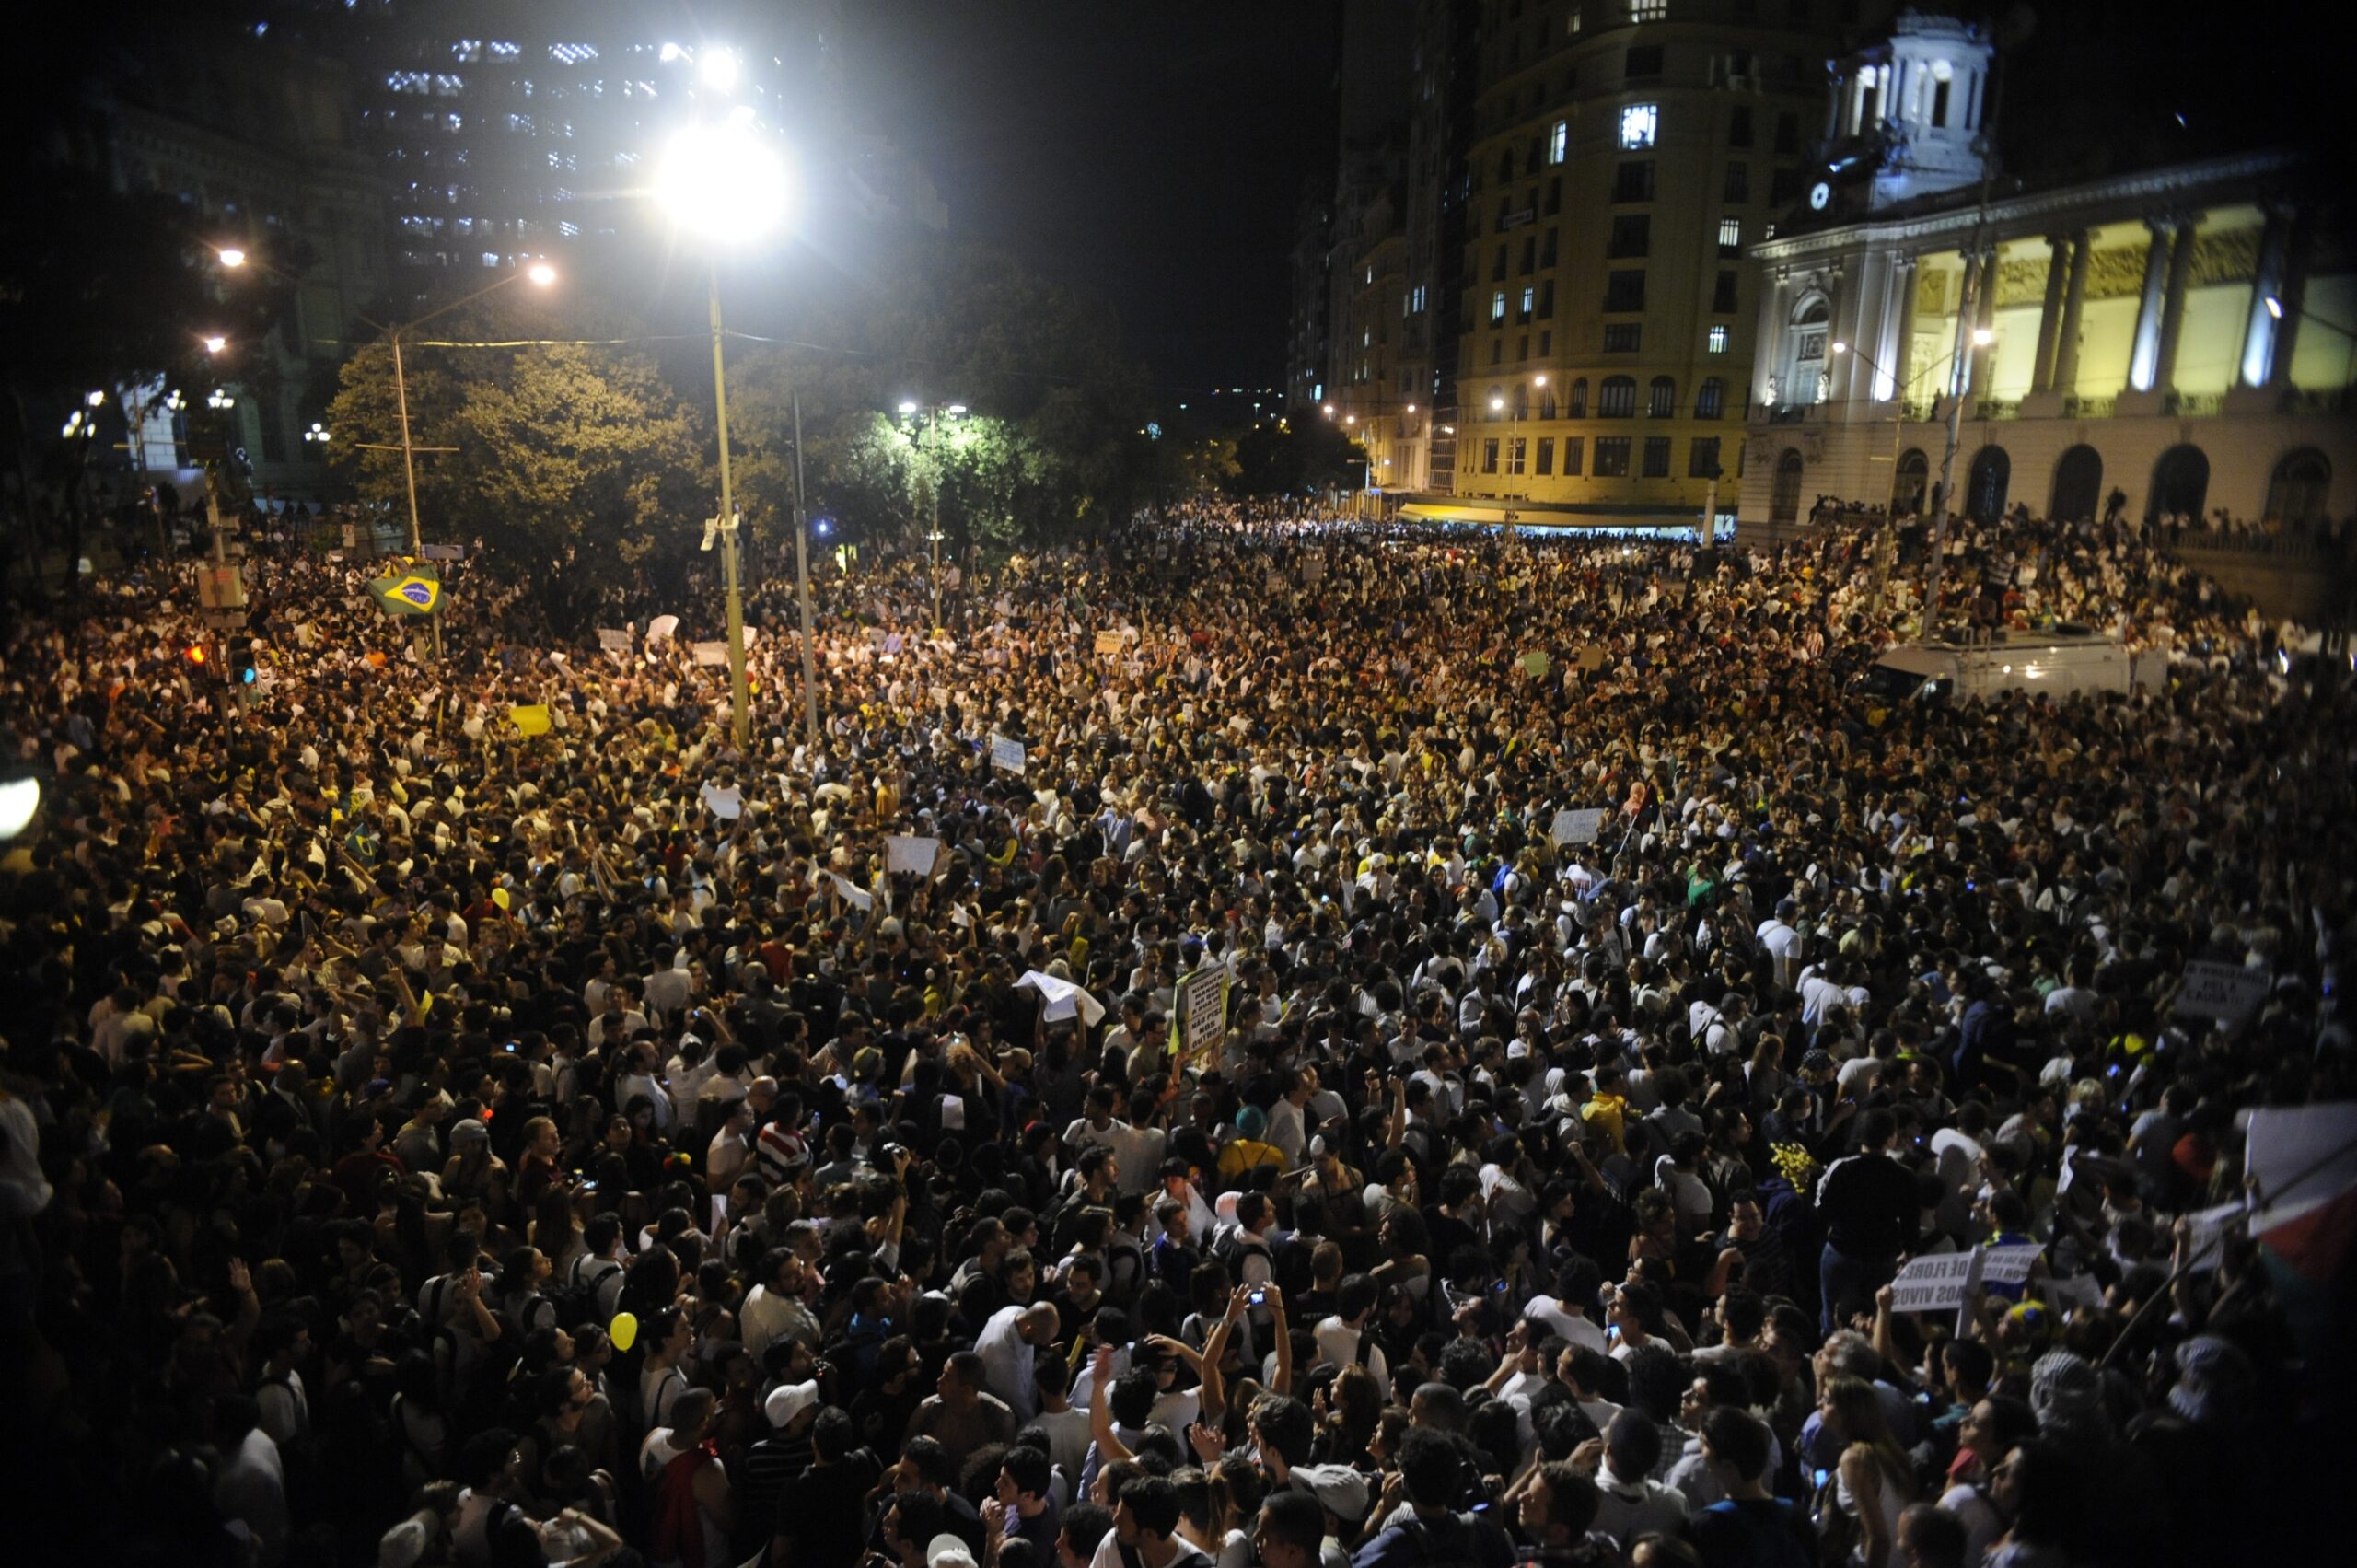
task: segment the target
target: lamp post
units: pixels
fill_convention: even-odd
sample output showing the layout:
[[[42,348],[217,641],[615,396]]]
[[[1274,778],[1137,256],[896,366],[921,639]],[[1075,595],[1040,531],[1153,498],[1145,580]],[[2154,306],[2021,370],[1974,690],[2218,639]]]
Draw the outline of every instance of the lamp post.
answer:
[[[708,292],[719,464],[720,508],[718,527],[722,538],[733,739],[741,752],[749,738],[749,694],[738,554],[738,522],[734,502],[726,398],[724,341],[716,253],[721,245],[750,241],[783,225],[787,215],[791,185],[784,158],[758,134],[749,113],[739,112],[720,122],[692,125],[676,134],[669,145],[656,182],[658,196],[679,226],[695,231],[713,247]],[[809,651],[807,567],[797,548],[797,561],[804,598],[806,701],[815,744],[815,695],[808,692],[812,668]]]
[[[409,528],[409,547],[412,557],[422,556],[422,537],[414,473],[414,446],[407,401],[402,336],[418,327],[526,279],[540,289],[553,285],[558,275],[554,267],[545,261],[535,261],[488,285],[403,323],[389,325],[362,315],[357,319],[385,335],[392,355]],[[282,270],[257,261],[240,248],[228,246],[215,251],[222,267],[235,271],[250,265],[287,284],[299,285],[300,280]],[[442,653],[441,619],[438,612],[429,618],[429,633],[436,657]],[[206,339],[207,351],[218,354],[224,343],[220,338]],[[323,444],[328,436],[321,431],[318,437]],[[364,447],[367,449],[390,449],[379,447]]]
[[[936,633],[941,627],[941,583],[940,545],[943,536],[940,522],[939,421],[944,414],[954,420],[963,418],[969,411],[963,402],[921,404],[913,400],[902,400],[897,406],[897,412],[904,422],[922,414],[923,421],[923,441],[911,443],[930,451],[933,460],[933,470],[928,476],[931,513],[930,532],[933,614],[932,622]]]

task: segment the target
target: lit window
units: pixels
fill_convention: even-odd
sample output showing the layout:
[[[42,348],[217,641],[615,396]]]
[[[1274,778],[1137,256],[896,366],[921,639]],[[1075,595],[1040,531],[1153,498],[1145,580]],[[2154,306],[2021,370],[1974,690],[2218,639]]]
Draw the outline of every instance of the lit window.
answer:
[[[1715,324],[1707,331],[1707,351],[1713,354],[1724,354],[1729,350],[1729,330],[1724,324]]]
[[[1492,324],[1499,324],[1504,321],[1506,310],[1506,296],[1504,290],[1493,291],[1490,319]]]
[[[1575,36],[1581,32],[1583,20],[1581,5],[1573,5],[1568,10],[1566,33]]]
[[[389,74],[386,84],[389,91],[399,94],[424,94],[431,90],[432,74],[421,71],[401,71]]]
[[[520,57],[521,46],[513,42],[501,42],[493,41],[488,47],[489,57],[495,61],[512,61]]]
[[[1631,104],[1622,110],[1620,123],[1620,145],[1625,149],[1649,148],[1655,145],[1658,123],[1658,106],[1652,104]]]
[[[1630,0],[1629,10],[1629,19],[1633,23],[1666,20],[1668,11],[1668,0]]]
[[[551,57],[563,64],[571,64],[597,59],[599,53],[594,45],[583,43],[557,43],[550,46]]]
[[[1741,220],[1736,217],[1723,217],[1719,226],[1719,245],[1722,250],[1739,250],[1741,243]]]
[[[460,40],[452,44],[452,55],[457,62],[470,64],[479,62],[482,58],[483,46],[481,40]]]
[[[1568,145],[1568,121],[1559,121],[1554,123],[1551,132],[1548,162],[1558,166],[1566,160]]]
[[[1521,293],[1520,310],[1520,319],[1527,321],[1530,318],[1535,301],[1535,288],[1531,286],[1525,286]]]

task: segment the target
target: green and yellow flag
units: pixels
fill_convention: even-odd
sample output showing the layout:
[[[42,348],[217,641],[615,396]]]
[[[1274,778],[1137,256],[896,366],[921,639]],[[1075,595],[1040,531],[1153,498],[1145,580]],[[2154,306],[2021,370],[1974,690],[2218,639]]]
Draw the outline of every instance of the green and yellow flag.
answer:
[[[437,576],[420,569],[412,569],[397,576],[388,576],[371,581],[367,586],[369,593],[386,613],[395,615],[427,616],[435,613],[440,607],[442,591]]]

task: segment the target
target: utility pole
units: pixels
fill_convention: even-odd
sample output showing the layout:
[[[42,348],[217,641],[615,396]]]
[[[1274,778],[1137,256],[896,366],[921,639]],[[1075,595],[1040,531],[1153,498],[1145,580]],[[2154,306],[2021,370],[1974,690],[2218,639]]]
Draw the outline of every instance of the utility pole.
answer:
[[[422,560],[422,538],[413,463],[414,449],[406,395],[404,364],[399,328],[387,332],[393,357],[409,525],[410,553],[413,559]],[[434,655],[438,662],[443,651],[440,621],[442,606],[437,597],[434,614],[427,617],[429,633]]]

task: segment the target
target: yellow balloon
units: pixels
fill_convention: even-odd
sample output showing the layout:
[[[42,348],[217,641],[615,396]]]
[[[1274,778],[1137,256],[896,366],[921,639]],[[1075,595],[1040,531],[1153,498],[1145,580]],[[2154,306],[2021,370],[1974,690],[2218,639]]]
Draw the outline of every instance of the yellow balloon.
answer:
[[[628,1352],[635,1342],[639,1327],[638,1320],[633,1314],[626,1311],[616,1314],[610,1324],[610,1336],[616,1351]]]

